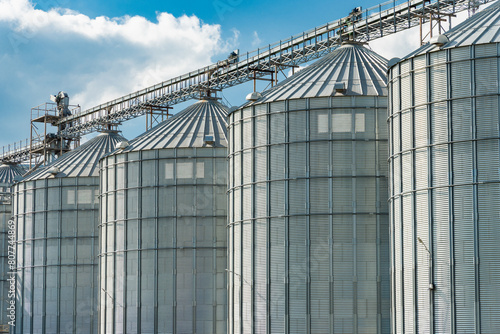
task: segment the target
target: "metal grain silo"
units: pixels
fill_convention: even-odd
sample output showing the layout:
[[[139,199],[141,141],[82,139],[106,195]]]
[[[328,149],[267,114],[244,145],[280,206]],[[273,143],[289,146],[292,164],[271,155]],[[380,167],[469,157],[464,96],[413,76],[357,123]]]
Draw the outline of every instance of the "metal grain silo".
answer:
[[[0,298],[1,302],[0,317],[0,333],[9,333],[9,327],[8,323],[12,320],[6,317],[11,314],[8,310],[10,298],[8,296],[10,283],[9,280],[14,272],[9,265],[9,255],[11,260],[15,260],[13,252],[9,253],[9,241],[15,241],[15,225],[8,223],[12,216],[12,199],[11,186],[15,183],[14,178],[22,176],[25,172],[23,168],[17,164],[5,163],[0,166],[0,254]],[[8,238],[12,235],[14,239]]]
[[[500,333],[500,200],[499,81],[500,3],[496,3],[443,35],[435,38],[400,61],[389,70],[390,118],[390,192],[392,279],[392,329],[394,333]]]
[[[387,133],[386,60],[359,44],[351,43],[343,46],[263,94],[261,99],[243,106],[229,115],[229,182],[228,273],[229,333],[389,333],[389,249],[387,194]]]
[[[196,103],[130,142],[128,147],[119,150],[101,160],[101,212],[102,216],[100,230],[100,333],[225,333],[227,316],[226,271],[227,167],[226,163],[227,153],[226,124],[227,108],[212,98],[206,98]]]
[[[98,221],[98,194],[99,189],[98,162],[101,157],[114,149],[117,143],[126,140],[115,132],[104,132],[45,167],[38,169],[14,186],[14,197],[13,210],[17,225],[17,308],[15,333],[97,333]]]

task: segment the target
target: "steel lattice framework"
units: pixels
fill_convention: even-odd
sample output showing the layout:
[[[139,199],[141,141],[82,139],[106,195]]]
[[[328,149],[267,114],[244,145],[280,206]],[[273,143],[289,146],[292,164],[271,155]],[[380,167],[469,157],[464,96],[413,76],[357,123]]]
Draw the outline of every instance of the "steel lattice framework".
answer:
[[[255,51],[240,55],[239,61],[233,63],[228,59],[166,81],[61,119],[54,125],[65,124],[65,128],[60,135],[84,135],[101,129],[103,124],[118,123],[144,115],[153,106],[170,106],[198,97],[201,90],[220,90],[250,81],[254,76],[260,77],[288,66],[295,66],[323,56],[340,46],[343,39],[350,38],[363,42],[367,42],[417,26],[421,23],[422,16],[431,13],[440,16],[445,16],[464,10],[470,10],[494,0],[392,0],[374,7],[362,10],[353,21],[351,15],[304,32]],[[21,161],[29,157],[29,146],[16,148],[0,155],[0,160]]]

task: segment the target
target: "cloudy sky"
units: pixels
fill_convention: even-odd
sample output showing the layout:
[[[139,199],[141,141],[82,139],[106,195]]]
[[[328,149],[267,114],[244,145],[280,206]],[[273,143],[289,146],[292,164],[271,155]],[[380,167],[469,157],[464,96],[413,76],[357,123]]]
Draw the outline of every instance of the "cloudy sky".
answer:
[[[319,0],[313,3],[301,0],[254,1],[230,0],[189,1],[85,0],[0,0],[0,147],[29,137],[31,108],[49,101],[49,95],[63,90],[70,94],[71,104],[80,104],[83,110],[225,58],[230,51],[238,48],[244,53],[347,15],[354,5],[366,8],[379,4],[377,0],[350,2]],[[418,31],[408,31],[370,43],[372,48],[387,58],[404,55],[418,46]],[[225,91],[224,95],[230,104],[238,105],[244,102],[244,97],[251,87],[243,85]],[[125,123],[122,128],[124,135],[131,139],[145,130],[145,121],[141,118]],[[175,107],[174,112],[181,110],[186,104]]]

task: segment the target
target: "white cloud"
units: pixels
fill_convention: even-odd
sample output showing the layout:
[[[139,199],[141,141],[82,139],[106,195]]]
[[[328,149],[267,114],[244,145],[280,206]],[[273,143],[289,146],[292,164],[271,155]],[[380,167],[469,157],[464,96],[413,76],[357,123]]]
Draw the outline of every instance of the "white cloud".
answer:
[[[158,13],[156,20],[151,21],[139,16],[128,16],[116,18],[100,17],[92,18],[69,9],[60,8],[49,10],[35,9],[30,0],[0,0],[0,118],[2,125],[0,129],[0,146],[29,137],[30,108],[47,101],[49,95],[64,90],[70,94],[72,104],[80,104],[85,109],[198,68],[226,57],[228,52],[237,47],[239,32],[235,29],[231,38],[222,41],[220,26],[205,24],[195,16],[175,17],[168,13]],[[404,56],[418,47],[418,28],[398,33],[369,43],[374,50],[387,58]],[[253,36],[253,47],[259,47],[263,43],[255,30]],[[69,0],[40,0],[44,2],[71,4]],[[459,18],[453,20],[454,26],[468,14],[464,11]]]
[[[373,50],[389,60],[396,57],[401,58],[416,50],[420,45],[420,34],[419,27],[417,26],[373,41],[372,40],[369,44]],[[457,13],[455,18],[452,18],[452,27],[456,26],[468,18],[468,11],[462,11]],[[429,41],[429,23],[425,23],[422,28],[424,37],[427,36],[424,40],[424,44]],[[449,31],[449,24],[447,21],[442,23],[445,31]],[[435,35],[439,33],[437,27],[434,27],[433,34]],[[492,4],[490,3],[480,7],[480,11]]]
[[[84,109],[96,105],[212,63],[214,56],[227,53],[237,43],[238,31],[230,40],[222,41],[220,25],[205,24],[195,16],[175,17],[168,13],[158,13],[154,23],[141,16],[128,16],[117,18],[100,17],[92,18],[68,9],[39,10],[28,0],[0,0],[0,86],[0,116],[4,121],[9,119],[21,129],[29,129],[29,111],[31,107],[47,101],[49,95],[64,90],[70,94],[71,104],[80,104]],[[0,134],[0,146],[13,140],[2,127]],[[17,131],[17,136],[30,136],[28,132]]]
[[[300,65],[296,68],[294,69],[290,68],[287,73],[287,78],[295,74],[308,67],[311,64],[307,64],[303,65]]]
[[[137,16],[127,16],[111,19],[103,16],[92,19],[87,16],[68,9],[53,9],[47,12],[33,8],[32,4],[26,0],[0,0],[0,21],[11,23],[15,31],[22,35],[28,35],[39,33],[56,33],[71,34],[97,41],[110,38],[121,39],[135,45],[145,47],[162,47],[164,41],[177,43],[182,42],[198,42],[194,46],[194,51],[207,51],[206,47],[209,46],[208,51],[212,50],[214,40],[218,41],[220,34],[220,26],[214,25],[202,24],[198,18],[194,16],[189,17],[185,15],[177,18],[168,13],[158,13],[156,23],[149,21],[143,17]]]
[[[260,47],[262,42],[256,30],[255,32],[254,30],[253,35],[253,39],[251,44],[253,48],[255,48]]]
[[[401,58],[405,56],[416,49],[420,46],[419,41],[419,27],[406,30],[393,34],[387,36],[370,42],[369,44],[372,49],[377,53],[389,60],[395,57]]]

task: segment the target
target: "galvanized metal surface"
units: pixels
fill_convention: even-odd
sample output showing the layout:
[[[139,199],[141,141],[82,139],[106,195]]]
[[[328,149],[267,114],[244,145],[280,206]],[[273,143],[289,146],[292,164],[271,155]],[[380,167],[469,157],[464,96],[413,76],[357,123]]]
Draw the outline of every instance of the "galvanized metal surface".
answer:
[[[336,94],[340,96],[365,95],[372,96],[387,96],[386,81],[387,60],[359,44],[345,44],[330,54],[317,61],[263,94],[263,98],[253,103],[264,103],[285,100],[332,96]],[[344,90],[336,93],[335,84],[343,84]]]
[[[500,49],[498,43],[482,44],[491,41],[498,41],[499,4],[495,5],[464,23],[450,37],[450,47],[439,51],[429,48],[423,48],[391,68],[389,76],[390,111],[390,188],[392,287],[392,333],[500,333],[500,231],[498,221],[500,214],[500,164],[499,107]]]
[[[59,172],[56,177],[98,177],[98,163],[100,158],[113,151],[118,143],[127,140],[115,131],[101,132],[99,135],[83,144],[76,149],[65,154],[50,164],[42,168],[39,168],[25,177],[25,181],[53,178],[55,176],[50,172],[54,168],[58,168]]]
[[[127,148],[118,152],[134,152],[146,150],[175,148],[206,147],[227,147],[227,131],[226,127],[227,107],[226,107],[214,99],[209,98],[197,102],[133,140]],[[212,136],[214,143],[210,144],[205,142],[206,136]]]
[[[15,333],[97,333],[97,287],[98,269],[97,264],[98,244],[97,240],[99,179],[97,175],[98,169],[95,165],[101,157],[113,149],[117,142],[125,139],[115,133],[103,133],[56,161],[48,167],[36,172],[14,186],[13,211],[17,226],[17,283],[16,320]],[[47,170],[56,166],[62,171],[56,175],[49,174]]]
[[[226,333],[227,323],[227,288],[226,284],[227,238],[226,230],[227,220],[227,162],[226,119],[227,109],[214,100],[201,101],[130,142],[130,147],[105,157],[101,162],[100,288],[99,325],[100,333]],[[208,133],[215,138],[215,147],[206,144],[203,139]]]
[[[9,307],[9,300],[8,296],[9,292],[9,281],[7,281],[11,275],[9,274],[11,271],[8,264],[8,241],[9,243],[8,234],[8,222],[12,216],[11,209],[11,205],[0,202],[0,245],[1,249],[0,256],[0,266],[1,270],[0,275],[0,300],[2,301],[0,304],[0,325],[7,325],[10,320],[7,316],[9,314],[6,307]]]
[[[6,193],[11,191],[10,188],[14,182],[14,178],[17,176],[22,176],[26,172],[24,168],[17,164],[2,164],[0,167],[0,193],[2,192]]]
[[[143,115],[147,109],[149,105],[171,105],[197,97],[200,90],[209,89],[221,89],[234,86],[249,81],[254,73],[251,69],[269,70],[281,65],[296,65],[307,62],[320,57],[330,52],[342,43],[341,30],[345,34],[350,33],[359,41],[365,42],[386,36],[419,25],[419,18],[416,14],[420,14],[424,5],[426,11],[439,11],[443,13],[453,13],[458,11],[467,10],[470,6],[470,0],[390,0],[362,11],[359,20],[346,27],[346,18],[341,18],[268,45],[248,53],[241,54],[239,63],[229,64],[225,60],[160,83],[95,107],[85,111],[80,114],[68,117],[60,122],[72,124],[64,131],[68,134],[78,133],[83,134],[95,131],[96,126],[104,122],[115,121],[122,121]],[[477,5],[487,3],[494,0],[474,0]]]
[[[26,171],[21,166],[12,164],[4,164],[0,166],[0,269],[1,267],[0,276],[0,329],[7,325],[10,320],[7,316],[9,314],[7,310],[9,300],[8,296],[10,283],[6,280],[11,277],[10,272],[12,272],[9,267],[8,261],[9,253],[9,240],[8,235],[9,229],[8,222],[12,217],[11,194],[11,190],[10,186],[14,183],[14,177],[21,175]]]
[[[346,37],[342,39],[340,35],[351,35],[358,41],[366,42],[417,26],[422,12],[438,12],[448,14],[470,9],[472,5],[481,5],[494,1],[490,0],[468,0],[390,0],[376,6],[363,10],[358,19],[351,24],[346,24],[346,17],[325,24],[240,56],[240,61],[236,64],[224,60],[217,63],[157,84],[97,106],[78,114],[67,117],[57,123],[66,125],[65,133],[82,135],[99,130],[105,123],[121,122],[144,115],[150,109],[151,105],[162,106],[175,104],[198,97],[200,90],[228,88],[249,81],[255,73],[253,69],[268,71],[278,69],[291,65],[298,65],[321,57],[336,49]],[[23,146],[21,141],[19,146],[11,145],[0,154],[2,160],[21,159],[29,154],[29,146]],[[257,72],[257,76],[264,76],[266,72]]]
[[[498,0],[487,8],[477,13],[470,18],[443,34],[449,38],[449,43],[445,44],[441,47],[428,43],[406,56],[404,59],[406,59],[431,52],[444,49],[491,43],[500,43],[500,18],[499,14],[500,10],[500,2]]]
[[[229,115],[229,225],[228,229],[229,313],[228,333],[389,333],[389,248],[387,194],[387,137],[386,116],[387,98],[374,90],[374,96],[349,96],[319,97],[250,104]],[[352,64],[354,69],[371,66],[358,55],[359,64]],[[329,63],[322,71],[336,73],[331,69],[342,64]],[[372,52],[353,45],[360,52],[371,56]],[[329,82],[336,82],[336,77],[328,77]],[[378,60],[372,67],[379,68]],[[362,69],[364,74],[371,69]]]

